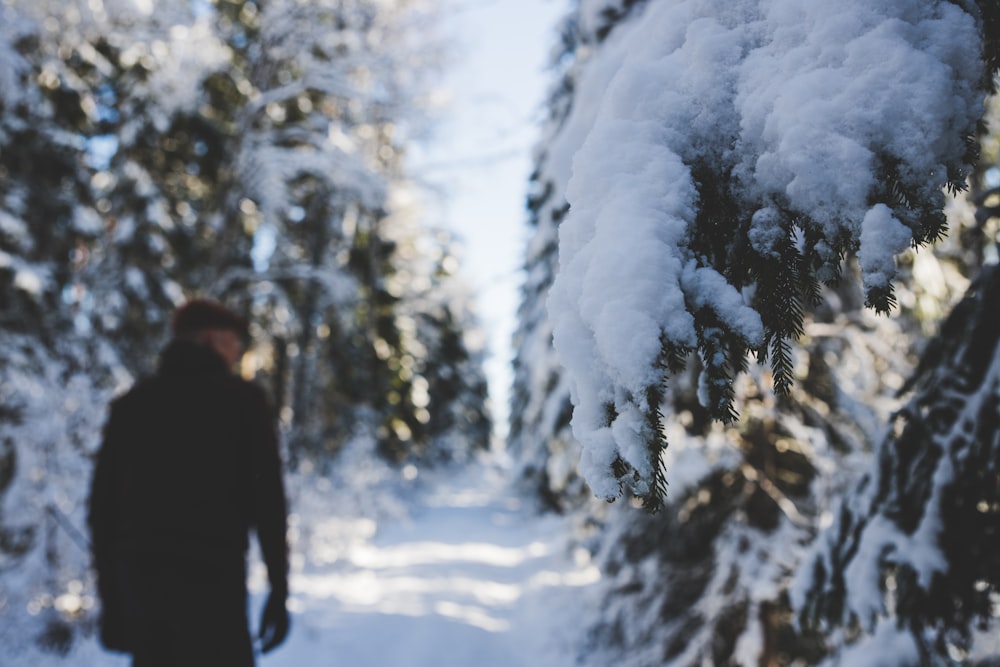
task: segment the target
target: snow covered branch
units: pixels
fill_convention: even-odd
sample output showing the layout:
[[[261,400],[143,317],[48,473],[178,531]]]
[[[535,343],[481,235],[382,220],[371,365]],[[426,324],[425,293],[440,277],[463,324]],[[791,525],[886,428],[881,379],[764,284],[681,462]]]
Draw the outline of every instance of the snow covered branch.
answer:
[[[839,280],[844,258],[856,253],[869,306],[883,312],[894,305],[895,257],[912,246],[934,241],[944,230],[944,189],[961,190],[975,153],[973,138],[986,93],[980,52],[981,28],[976,5],[943,0],[882,3],[855,0],[839,3],[768,0],[654,0],[611,32],[582,77],[567,127],[586,139],[575,153],[567,197],[572,208],[559,233],[560,268],[548,300],[557,351],[572,380],[573,432],[584,448],[581,469],[596,494],[613,500],[627,486],[655,508],[662,485],[660,462],[662,438],[652,397],[659,394],[674,362],[695,351],[702,365],[701,398],[716,418],[733,419],[731,381],[745,366],[748,351],[770,361],[777,390],[791,383],[790,341],[801,332],[803,313],[814,300],[821,283]]]

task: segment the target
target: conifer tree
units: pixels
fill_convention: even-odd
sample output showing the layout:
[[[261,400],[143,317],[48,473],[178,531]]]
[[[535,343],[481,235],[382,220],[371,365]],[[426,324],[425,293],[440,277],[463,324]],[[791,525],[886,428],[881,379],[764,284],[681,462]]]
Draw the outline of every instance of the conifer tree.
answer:
[[[656,399],[664,395],[663,384],[692,352],[700,359],[700,397],[715,419],[734,421],[732,379],[746,368],[748,352],[769,363],[777,390],[787,391],[792,375],[792,342],[801,333],[803,313],[818,299],[821,286],[839,280],[844,257],[857,255],[867,304],[879,313],[893,306],[894,255],[938,238],[944,229],[944,189],[961,190],[975,154],[975,129],[988,83],[979,53],[964,46],[981,40],[982,17],[975,4],[946,2],[858,8],[858,22],[850,25],[835,22],[846,9],[810,5],[802,14],[768,2],[717,3],[710,0],[671,1],[650,2],[614,26],[589,71],[606,85],[589,119],[576,115],[577,131],[589,130],[574,158],[574,174],[567,191],[570,211],[560,230],[560,268],[549,297],[556,348],[574,383],[574,432],[583,445],[583,470],[596,495],[613,498],[629,487],[655,509],[664,488]],[[609,16],[607,3],[585,3],[582,16]],[[929,99],[906,110],[894,104],[901,94]],[[809,92],[822,85],[841,92],[831,97]],[[630,219],[631,234],[619,234],[616,222]],[[920,62],[925,75],[911,78],[905,72]],[[917,151],[911,136],[927,137]],[[639,89],[661,91],[644,97]],[[631,177],[607,178],[609,171]],[[805,54],[826,53],[815,61]],[[624,344],[629,333],[637,344]]]
[[[434,15],[421,3],[344,0],[304,4],[278,1],[263,3],[219,3],[226,41],[238,56],[227,76],[246,95],[235,114],[229,150],[236,155],[228,197],[218,214],[251,231],[259,254],[252,271],[229,262],[215,283],[223,293],[253,292],[262,336],[259,372],[270,380],[278,405],[287,409],[291,457],[327,458],[361,430],[369,433],[384,456],[397,461],[426,448],[437,432],[428,414],[446,414],[450,403],[427,406],[426,379],[414,369],[438,365],[457,372],[451,360],[436,358],[429,342],[448,332],[413,326],[411,301],[426,303],[428,290],[406,290],[404,277],[433,285],[448,281],[420,256],[438,251],[433,244],[414,242],[428,231],[404,220],[412,214],[400,209],[400,193],[410,187],[403,167],[404,143],[425,122],[419,105],[428,74],[435,66],[435,45],[427,28]],[[428,304],[429,310],[452,307],[444,302]],[[446,290],[433,293],[448,299]]]
[[[547,508],[562,510],[577,507],[590,493],[578,472],[579,444],[570,431],[570,381],[552,348],[552,322],[545,307],[558,265],[558,228],[570,209],[565,195],[570,173],[572,151],[578,147],[566,126],[569,117],[578,107],[584,117],[592,112],[594,91],[581,87],[580,78],[585,74],[590,57],[617,24],[642,7],[642,2],[627,1],[589,4],[576,2],[558,29],[559,43],[550,65],[554,82],[547,98],[547,115],[536,152],[527,205],[532,233],[526,248],[525,271],[514,341],[515,353],[508,442],[521,478]]]
[[[872,459],[830,507],[834,520],[819,536],[797,574],[795,605],[805,626],[824,633],[830,650],[845,663],[879,658],[887,642],[897,647],[897,664],[989,664],[990,634],[996,632],[996,524],[1000,478],[997,469],[997,357],[1000,350],[1000,331],[992,311],[1000,294],[1000,280],[995,262],[997,224],[989,181],[995,178],[999,102],[994,96],[987,117],[988,134],[983,137],[983,161],[971,180],[971,206],[961,211],[967,221],[958,236],[961,254],[974,278],[964,297],[936,327],[938,333],[928,342],[900,394],[907,398],[875,445]]]
[[[1000,271],[992,265],[985,267],[925,351],[919,367],[910,381],[914,397],[893,416],[893,430],[877,448],[872,470],[850,491],[833,524],[817,542],[816,556],[804,563],[800,576],[804,590],[798,603],[806,619],[826,628],[844,626],[855,639],[844,650],[844,660],[859,660],[868,654],[880,655],[885,642],[894,640],[900,652],[897,665],[941,664],[970,654],[979,633],[996,630],[994,602],[998,590],[997,567],[998,540],[997,519],[1000,495],[997,377],[1000,329],[993,311],[1000,296]]]
[[[607,461],[627,495],[634,491],[653,507],[664,501],[664,511],[652,517],[625,507],[585,506],[568,494],[554,495],[556,505],[577,508],[575,519],[590,532],[589,543],[604,574],[602,612],[586,634],[593,639],[580,653],[583,664],[668,665],[723,664],[853,664],[844,650],[845,637],[871,637],[849,621],[834,620],[833,627],[798,626],[789,587],[800,566],[806,580],[813,565],[803,551],[819,531],[834,500],[851,489],[868,464],[872,445],[879,441],[916,348],[964,287],[965,278],[980,262],[966,243],[974,233],[971,214],[962,218],[962,199],[949,202],[952,236],[932,254],[902,254],[887,270],[896,271],[898,307],[890,319],[864,307],[872,298],[858,287],[862,273],[871,271],[871,256],[834,262],[840,281],[829,285],[809,279],[819,264],[788,265],[776,260],[809,248],[809,239],[793,234],[750,274],[746,257],[760,251],[761,235],[736,248],[747,206],[746,172],[728,171],[725,159],[738,159],[721,148],[719,154],[689,163],[699,193],[697,214],[687,222],[698,256],[730,276],[743,274],[744,302],[799,323],[803,336],[789,328],[777,353],[788,358],[767,372],[752,364],[739,376],[742,360],[729,369],[735,381],[713,386],[705,373],[706,355],[728,348],[739,361],[744,355],[714,331],[701,354],[669,354],[661,358],[671,377],[658,398],[645,400],[664,417],[645,431],[672,443],[654,458],[665,465],[669,495],[650,499],[648,482],[637,484],[632,469]],[[586,45],[563,56],[573,69],[541,145],[535,190],[543,214],[530,250],[517,376],[523,384],[511,431],[526,475],[566,469],[559,457],[565,432],[551,417],[567,398],[566,377],[553,371],[544,320],[536,316],[556,263],[551,253],[556,227],[568,224],[559,212],[571,173],[593,168],[606,183],[625,186],[641,178],[641,169],[621,173],[607,167],[619,155],[609,140],[600,158],[581,155],[580,145],[601,119],[602,104],[624,114],[631,107],[607,101],[615,92],[657,89],[653,84],[617,87],[608,79],[622,64],[622,44],[640,44],[640,26],[658,6],[687,10],[685,34],[722,35],[706,30],[711,21],[734,11],[723,24],[731,29],[760,16],[739,13],[732,4],[652,1],[645,3],[581,2],[568,20]],[[666,61],[639,61],[631,63],[649,78],[657,71],[683,79],[682,95],[706,72],[693,62],[666,68]],[[631,131],[652,142],[698,130],[689,124],[663,128],[663,134],[642,134],[644,124],[622,122],[618,139],[628,143]],[[710,95],[726,88],[707,88],[699,120],[725,128],[727,108]],[[627,197],[602,219],[619,222],[617,234],[632,233]],[[944,220],[944,199],[930,189],[924,212],[939,223]],[[828,583],[845,561],[835,548],[825,557]],[[740,413],[730,424],[719,423],[719,396]],[[959,132],[952,144],[967,166],[974,163]],[[969,2],[959,8],[989,25],[989,6],[980,15]],[[646,33],[650,48],[668,38],[666,31]],[[634,336],[614,338],[621,351],[639,344]],[[634,294],[623,282],[619,293],[603,292],[608,301]],[[897,584],[894,569],[885,569],[881,589]],[[649,291],[636,307],[655,308],[657,295]],[[542,426],[534,442],[519,421]],[[616,238],[605,236],[592,252],[613,246]],[[549,479],[537,484],[543,491],[563,489]],[[863,521],[864,509],[854,501],[854,522]],[[984,92],[986,79],[975,77],[971,85]],[[562,228],[560,235],[575,244],[581,240]],[[736,140],[730,147],[760,156]],[[951,627],[970,628],[969,615]],[[592,367],[606,349],[587,357]],[[882,632],[877,639],[891,641],[897,634]],[[611,267],[636,264],[634,256]],[[952,649],[968,648],[969,643],[953,642]],[[705,41],[706,49],[726,41]],[[589,179],[595,191],[605,186]]]
[[[259,3],[222,0],[208,4],[157,2],[150,12],[126,4],[17,2],[0,5],[0,341],[5,352],[0,364],[0,633],[5,648],[36,640],[52,649],[68,650],[77,630],[89,627],[94,607],[82,518],[91,464],[108,402],[154,366],[173,307],[194,294],[222,299],[253,315],[257,345],[243,370],[270,382],[281,411],[292,434],[306,436],[301,452],[325,456],[362,431],[390,458],[461,459],[469,449],[487,445],[489,428],[480,355],[469,333],[475,322],[456,283],[450,241],[424,237],[420,215],[402,215],[394,199],[409,183],[401,161],[415,120],[406,115],[430,68],[434,50],[419,43],[428,36],[420,3],[396,2]]]
[[[89,334],[89,319],[72,306],[78,294],[78,280],[87,242],[98,231],[88,158],[81,138],[92,127],[92,92],[53,51],[57,31],[7,5],[0,9],[0,191],[0,346],[4,351],[0,364],[0,570],[4,573],[5,603],[0,638],[5,646],[32,640],[59,652],[69,649],[73,634],[55,603],[65,603],[72,615],[86,615],[85,600],[73,589],[87,563],[86,544],[65,529],[78,521],[84,491],[81,485],[106,401],[112,394],[121,367],[110,341]]]

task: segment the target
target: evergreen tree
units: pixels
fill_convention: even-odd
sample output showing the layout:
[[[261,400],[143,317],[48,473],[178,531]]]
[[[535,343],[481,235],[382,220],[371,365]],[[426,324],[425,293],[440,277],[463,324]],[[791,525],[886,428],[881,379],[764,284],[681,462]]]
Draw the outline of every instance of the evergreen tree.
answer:
[[[530,490],[554,509],[562,508],[564,493],[572,496],[580,493],[581,483],[575,469],[578,447],[569,432],[570,402],[566,379],[551,347],[551,326],[544,306],[554,274],[557,258],[557,228],[568,207],[563,190],[568,174],[550,174],[552,160],[546,146],[565,119],[572,101],[574,69],[569,66],[566,71],[555,72],[557,82],[548,98],[545,136],[536,153],[527,202],[531,235],[526,251],[524,280],[514,336],[513,385],[511,393],[510,418],[507,446],[517,465],[517,473],[528,485]],[[560,28],[562,41],[554,63],[572,63],[579,44],[585,40],[579,33],[578,24],[568,17]]]
[[[287,408],[291,457],[324,458],[340,449],[361,428],[378,441],[381,454],[396,461],[418,453],[440,434],[428,415],[447,413],[450,403],[427,405],[425,379],[414,368],[438,366],[456,372],[463,361],[435,358],[429,341],[448,332],[413,326],[411,301],[426,303],[427,294],[401,289],[400,275],[422,281],[429,270],[431,285],[448,280],[420,259],[425,246],[414,242],[427,231],[406,223],[397,203],[409,180],[403,168],[404,144],[424,123],[420,108],[427,75],[436,64],[435,44],[427,27],[434,14],[419,3],[333,0],[321,3],[221,3],[218,8],[229,24],[227,41],[239,56],[230,78],[247,91],[245,103],[234,117],[233,151],[236,155],[231,193],[222,213],[254,232],[258,260],[254,270],[236,267],[220,275],[216,287],[226,293],[252,290],[263,336],[257,366],[271,381],[278,404]],[[452,308],[444,302],[430,304],[431,309]],[[440,327],[455,326],[440,319]]]
[[[729,28],[757,17],[714,3],[583,3],[576,7],[567,23],[575,36],[560,61],[569,71],[553,97],[553,118],[540,147],[531,205],[537,232],[529,248],[528,275],[522,307],[512,443],[527,477],[559,506],[573,510],[604,573],[602,611],[588,633],[592,642],[580,651],[582,664],[815,664],[844,657],[842,642],[858,629],[852,624],[843,635],[797,624],[789,587],[804,561],[806,551],[838,496],[850,490],[866,467],[913,359],[912,352],[962,290],[982,258],[968,248],[975,226],[960,198],[948,204],[952,236],[937,247],[938,256],[908,253],[897,259],[899,309],[892,318],[876,317],[864,304],[872,299],[856,286],[870,256],[836,265],[840,283],[810,287],[809,269],[785,274],[786,301],[767,301],[760,291],[779,287],[760,284],[763,273],[746,278],[745,300],[758,309],[796,309],[802,337],[788,333],[786,380],[753,366],[725,387],[739,416],[723,425],[704,370],[726,339],[715,337],[701,354],[674,353],[661,359],[672,379],[659,396],[645,400],[662,415],[646,432],[672,444],[655,458],[666,469],[670,495],[650,498],[628,467],[610,462],[627,495],[632,487],[652,507],[665,502],[664,511],[654,517],[622,507],[587,506],[565,490],[574,477],[564,455],[565,421],[551,418],[568,399],[567,377],[554,369],[542,303],[554,273],[556,226],[565,226],[565,200],[572,161],[577,173],[592,166],[608,183],[629,184],[641,177],[636,172],[618,173],[608,167],[618,149],[609,140],[600,159],[581,155],[581,145],[610,112],[630,109],[625,102],[616,107],[606,99],[629,88],[608,80],[622,67],[621,47],[644,39],[639,27],[659,5],[686,9],[691,36],[731,9]],[[727,171],[724,159],[740,159],[721,150],[718,162],[692,162],[702,210],[687,223],[701,257],[736,272],[746,270],[746,248],[725,248],[738,234],[748,200],[725,193],[745,186],[745,175]],[[631,131],[654,143],[674,129],[679,133],[698,129],[685,125],[664,128],[664,135],[642,134],[642,123],[622,123],[618,141],[628,143]],[[709,90],[702,108],[707,122],[726,123],[725,105],[714,105]],[[656,68],[681,78],[686,69],[636,60],[631,64],[649,76]],[[617,199],[620,235],[631,233],[628,199]],[[826,558],[828,581],[835,581],[844,558],[835,548]],[[924,212],[942,222],[944,200],[934,195]],[[634,333],[614,339],[622,352],[639,345]],[[606,300],[635,295],[623,284],[620,293],[604,292]],[[579,243],[576,233],[562,229],[559,239]],[[808,239],[795,236],[791,249],[808,248]],[[760,269],[781,276],[781,261]],[[854,521],[863,521],[864,509],[855,503]],[[607,237],[594,253],[614,245],[615,238]],[[655,294],[637,304],[655,308]],[[970,628],[968,615],[952,627]],[[691,64],[694,78],[705,72]],[[841,544],[834,532],[828,544]]]
[[[0,95],[0,344],[4,351],[0,364],[0,566],[4,576],[3,643],[10,646],[29,637],[55,650],[67,650],[73,636],[64,619],[86,615],[86,599],[81,595],[87,558],[85,543],[64,528],[79,522],[85,492],[82,485],[106,400],[110,397],[121,369],[114,349],[105,338],[87,336],[87,318],[73,308],[86,241],[98,230],[87,151],[83,139],[93,122],[90,90],[54,52],[56,30],[6,5],[0,12],[0,80],[5,84]]]
[[[322,459],[359,434],[390,459],[461,459],[472,449],[486,446],[489,431],[480,353],[475,347],[467,298],[457,287],[450,240],[429,236],[417,214],[405,213],[396,201],[409,182],[401,158],[423,119],[409,109],[423,93],[435,52],[422,3],[357,1],[251,3],[222,1],[210,4],[159,2],[151,9],[95,3],[10,2],[0,7],[0,341],[5,351],[0,367],[0,621],[5,647],[33,640],[67,651],[77,629],[90,627],[94,605],[85,538],[80,532],[91,465],[107,403],[141,374],[151,371],[173,308],[190,295],[214,296],[253,314],[256,340],[244,370],[270,382],[298,454]]]
[[[472,308],[472,297],[462,280],[459,245],[448,231],[429,229],[422,235],[415,234],[416,218],[405,213],[399,221],[397,248],[401,269],[385,284],[388,290],[400,297],[400,305],[396,325],[402,335],[401,351],[396,371],[406,384],[401,387],[406,392],[400,416],[413,435],[413,442],[401,453],[413,461],[430,463],[466,463],[475,452],[487,449],[491,445],[492,428],[486,379],[483,371],[485,360],[485,336]]]
[[[578,505],[589,493],[577,471],[580,447],[570,431],[570,377],[564,372],[552,347],[552,324],[545,307],[558,264],[558,228],[569,210],[565,192],[571,173],[572,152],[578,148],[579,136],[566,126],[572,112],[589,119],[593,115],[597,90],[579,85],[591,57],[616,24],[641,7],[643,2],[626,1],[601,3],[576,3],[559,28],[559,47],[554,53],[550,67],[555,80],[547,101],[547,116],[535,157],[527,205],[532,234],[526,249],[525,274],[514,340],[515,353],[508,446],[515,459],[519,475],[544,504],[551,509],[567,509]]]
[[[961,210],[967,221],[960,236],[964,258],[977,275],[965,295],[939,327],[900,394],[909,398],[893,416],[862,476],[838,495],[843,500],[832,505],[833,523],[820,534],[798,574],[795,602],[805,625],[824,632],[833,653],[843,662],[878,660],[888,642],[897,648],[896,664],[989,664],[991,634],[996,632],[996,518],[1000,480],[997,468],[997,398],[995,374],[1000,335],[993,312],[1000,287],[996,262],[996,218],[990,201],[995,173],[999,101],[991,99],[982,165],[973,175],[971,201],[981,205]]]
[[[913,398],[893,417],[893,430],[878,447],[871,471],[850,491],[833,524],[816,544],[817,555],[803,565],[800,606],[808,620],[846,628],[849,647],[835,646],[848,662],[882,654],[888,641],[898,648],[895,665],[956,664],[975,650],[977,635],[996,630],[994,601],[1000,584],[997,577],[997,513],[1000,509],[1000,473],[997,469],[998,451],[997,354],[1000,349],[1000,330],[992,310],[1000,296],[1000,271],[992,264],[983,270],[926,350],[912,380]]]
[[[974,135],[988,81],[978,53],[965,45],[980,41],[982,17],[973,3],[903,3],[888,7],[808,6],[798,13],[781,4],[748,0],[738,3],[664,0],[645,4],[611,29],[582,85],[600,90],[590,110],[572,115],[570,132],[587,134],[574,156],[574,173],[566,191],[571,210],[560,228],[560,268],[549,297],[555,343],[574,385],[574,433],[583,446],[582,468],[594,493],[611,499],[630,488],[655,509],[664,490],[658,408],[664,385],[692,351],[699,358],[701,399],[715,419],[735,420],[732,379],[746,368],[748,352],[768,361],[779,393],[788,390],[793,374],[792,341],[801,333],[804,313],[819,297],[821,285],[839,280],[844,257],[857,255],[868,305],[881,312],[894,304],[895,255],[940,237],[944,226],[944,187],[959,191],[974,160]],[[583,5],[582,17],[608,16],[607,3]],[[856,23],[839,22],[838,18],[855,11]],[[629,220],[629,234],[620,233],[620,220]],[[903,108],[897,99],[923,100]],[[925,137],[918,150],[911,137]],[[820,87],[837,95],[816,95]]]
[[[228,60],[224,46],[211,34],[208,19],[196,20],[185,3],[161,3],[139,30],[132,21],[110,20],[79,48],[88,57],[70,58],[76,74],[94,94],[97,119],[87,138],[92,147],[91,163],[100,231],[85,243],[86,257],[79,274],[82,311],[89,313],[96,334],[115,340],[125,363],[136,374],[152,372],[157,351],[162,347],[171,311],[193,292],[203,288],[217,234],[208,223],[220,187],[224,136],[204,100],[202,80]]]

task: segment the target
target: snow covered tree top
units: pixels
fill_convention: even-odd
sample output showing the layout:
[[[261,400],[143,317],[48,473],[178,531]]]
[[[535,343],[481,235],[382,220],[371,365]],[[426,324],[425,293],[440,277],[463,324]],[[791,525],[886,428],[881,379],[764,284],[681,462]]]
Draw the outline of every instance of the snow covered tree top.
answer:
[[[838,280],[845,256],[856,255],[869,306],[888,312],[894,302],[895,255],[938,238],[944,229],[944,189],[961,190],[975,153],[974,136],[988,85],[981,50],[981,16],[974,2],[941,0],[846,0],[837,4],[815,0],[653,0],[614,27],[582,76],[566,131],[587,136],[572,157],[573,173],[566,195],[572,209],[560,229],[560,267],[549,301],[557,350],[573,381],[574,433],[584,447],[581,469],[597,496],[616,498],[626,485],[654,507],[664,488],[658,406],[664,380],[693,351],[701,357],[701,400],[720,419],[734,418],[731,380],[744,366],[748,350],[771,362],[776,390],[785,390],[791,379],[789,341],[800,333],[803,313],[823,283]]]

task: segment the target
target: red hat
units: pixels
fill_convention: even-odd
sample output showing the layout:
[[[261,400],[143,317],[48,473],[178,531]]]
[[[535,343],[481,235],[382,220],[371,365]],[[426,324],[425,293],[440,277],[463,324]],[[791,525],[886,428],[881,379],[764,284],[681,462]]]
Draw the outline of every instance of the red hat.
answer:
[[[247,320],[216,301],[205,299],[192,299],[176,310],[171,320],[171,328],[175,336],[190,335],[206,329],[225,329],[234,331],[244,338],[249,335],[249,324]]]

